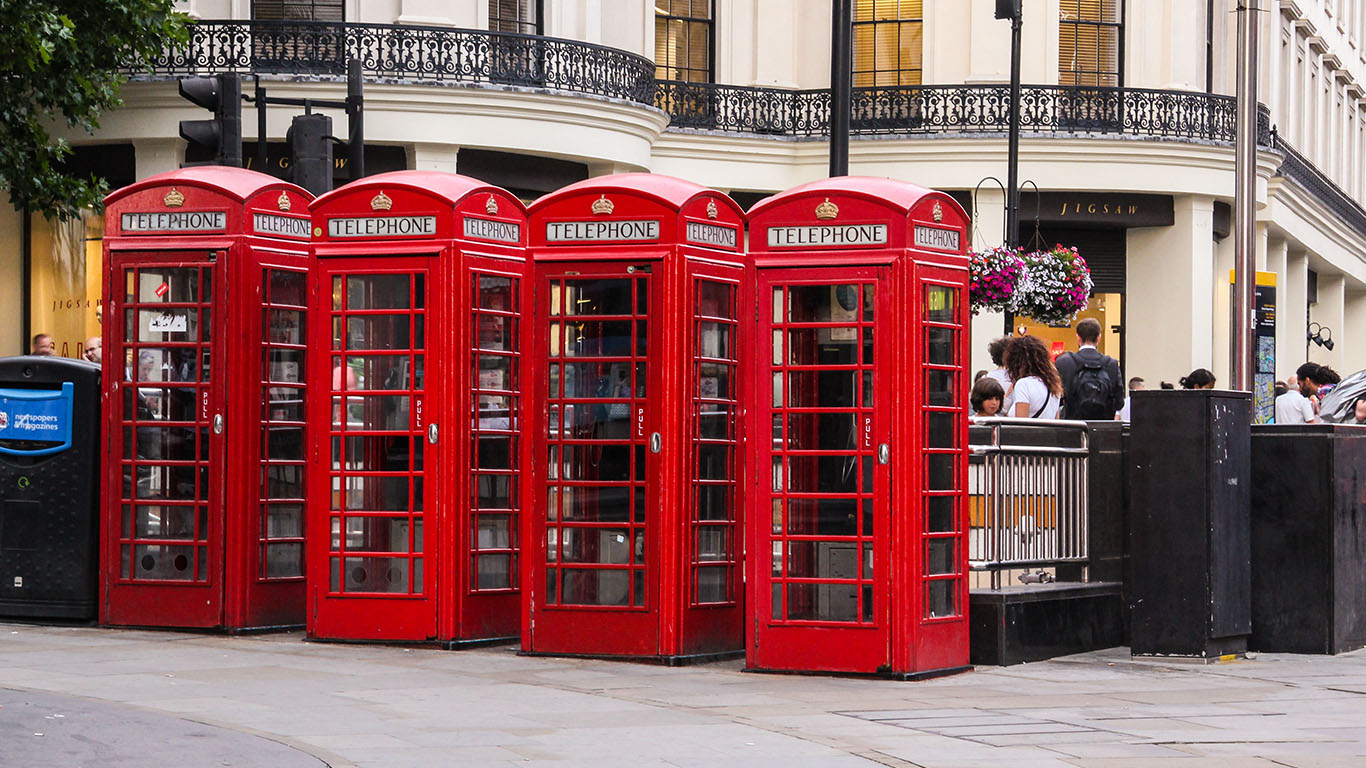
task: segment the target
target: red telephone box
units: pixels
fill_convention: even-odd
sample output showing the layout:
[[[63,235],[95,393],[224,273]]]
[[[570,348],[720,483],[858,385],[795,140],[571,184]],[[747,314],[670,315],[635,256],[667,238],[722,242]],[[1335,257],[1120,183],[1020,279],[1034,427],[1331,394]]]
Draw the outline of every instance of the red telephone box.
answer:
[[[259,172],[225,167],[196,167],[155,175],[107,196],[103,300],[105,478],[101,538],[100,620],[104,624],[239,629],[299,625],[304,621],[304,377],[310,193]]]
[[[316,394],[308,413],[315,430],[308,516],[310,528],[308,634],[314,638],[438,642],[451,646],[516,638],[519,630],[519,519],[523,505],[522,314],[526,295],[525,208],[506,191],[463,176],[429,171],[402,171],[367,177],[319,197],[312,210],[317,264],[310,347],[316,351],[308,375]]]
[[[532,380],[539,382],[530,425],[534,456],[528,481],[536,511],[527,516],[523,650],[529,653],[646,657],[675,662],[742,650],[743,587],[739,571],[742,470],[739,386],[749,290],[742,210],[725,195],[676,178],[647,174],[626,174],[589,179],[542,198],[530,207],[530,241],[535,274]]]
[[[753,485],[747,530],[749,600],[747,663],[753,669],[862,673],[914,677],[948,673],[968,666],[966,518],[965,504],[968,373],[967,216],[949,195],[889,179],[839,177],[803,185],[760,202],[750,213],[750,249],[756,268],[756,346],[749,375],[766,385],[754,388],[747,418],[755,425],[749,462],[764,478]]]

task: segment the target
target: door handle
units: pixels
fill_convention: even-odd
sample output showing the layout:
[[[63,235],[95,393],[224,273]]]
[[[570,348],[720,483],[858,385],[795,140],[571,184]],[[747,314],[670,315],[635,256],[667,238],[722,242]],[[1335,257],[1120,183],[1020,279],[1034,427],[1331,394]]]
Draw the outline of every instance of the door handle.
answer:
[[[660,453],[662,445],[662,440],[660,432],[653,432],[650,437],[650,448],[651,452],[656,454]]]
[[[212,425],[213,433],[217,435],[223,433],[224,421],[222,414],[215,414],[212,421]]]
[[[880,443],[877,450],[877,455],[879,464],[885,465],[889,463],[890,459],[890,446],[886,443]]]
[[[431,422],[428,427],[427,434],[428,443],[435,445],[438,441],[439,432],[437,423]]]

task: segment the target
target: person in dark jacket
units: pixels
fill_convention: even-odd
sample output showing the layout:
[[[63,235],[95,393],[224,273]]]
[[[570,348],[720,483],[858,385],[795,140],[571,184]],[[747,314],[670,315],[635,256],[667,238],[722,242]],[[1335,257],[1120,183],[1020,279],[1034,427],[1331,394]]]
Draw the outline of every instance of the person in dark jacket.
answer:
[[[1115,359],[1099,352],[1097,346],[1101,330],[1100,322],[1088,317],[1078,323],[1076,331],[1079,348],[1077,352],[1060,355],[1055,362],[1063,385],[1063,418],[1085,420],[1112,420],[1124,404],[1125,390],[1118,363]]]

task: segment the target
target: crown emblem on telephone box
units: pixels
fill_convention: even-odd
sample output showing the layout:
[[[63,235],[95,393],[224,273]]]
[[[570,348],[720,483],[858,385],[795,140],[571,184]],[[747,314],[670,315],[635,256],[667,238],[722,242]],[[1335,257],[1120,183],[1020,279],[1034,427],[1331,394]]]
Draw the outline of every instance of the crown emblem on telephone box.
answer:
[[[489,195],[486,202],[485,207],[486,213],[489,215],[495,215],[499,212],[499,207],[496,199],[493,195]]]
[[[291,208],[291,202],[287,192],[282,191],[276,202],[279,210],[284,211],[289,211]]]
[[[716,219],[719,214],[718,208],[715,201],[709,200],[706,207],[706,213],[709,219]]]
[[[610,215],[614,210],[614,204],[603,194],[600,198],[594,201],[591,208],[593,214],[598,215]]]
[[[815,210],[817,220],[831,220],[836,219],[839,213],[839,207],[826,198],[825,201],[818,205]]]
[[[376,196],[371,199],[370,204],[373,211],[386,211],[391,210],[393,203],[392,199],[380,191]]]
[[[943,219],[943,210],[941,204],[937,201],[933,204],[932,213],[933,220],[937,223],[941,223]]]
[[[173,187],[163,196],[163,204],[167,207],[182,207],[185,201],[185,196]]]

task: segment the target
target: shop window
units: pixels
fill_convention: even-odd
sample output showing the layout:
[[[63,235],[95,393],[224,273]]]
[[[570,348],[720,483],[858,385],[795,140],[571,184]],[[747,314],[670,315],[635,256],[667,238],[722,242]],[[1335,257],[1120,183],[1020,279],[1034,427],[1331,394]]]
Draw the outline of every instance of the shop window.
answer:
[[[252,20],[317,21],[328,21],[341,22],[345,20],[344,0],[252,0]]]
[[[714,33],[712,0],[658,0],[655,4],[655,58],[657,79],[708,83],[714,81],[713,37]]]
[[[855,87],[868,87],[918,85],[922,83],[923,71],[923,0],[857,0],[854,7],[853,27],[853,83]]]
[[[78,359],[82,357],[86,339],[101,334],[101,301],[103,216],[86,209],[81,216],[67,220],[48,220],[37,214],[31,215],[30,280],[28,288],[30,297],[29,335],[43,333],[53,337],[56,355]],[[28,352],[29,339],[24,339],[24,353]]]
[[[1122,52],[1124,0],[1061,0],[1059,28],[1059,84],[1078,86],[1123,86]]]
[[[539,0],[489,0],[488,5],[489,18],[488,27],[490,31],[537,35],[543,34],[543,3]]]

